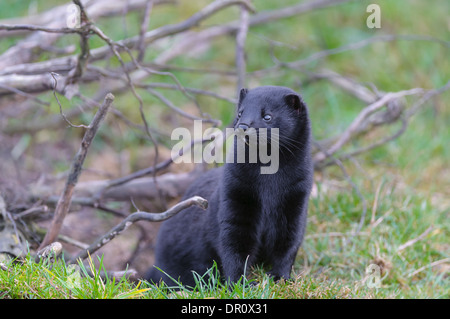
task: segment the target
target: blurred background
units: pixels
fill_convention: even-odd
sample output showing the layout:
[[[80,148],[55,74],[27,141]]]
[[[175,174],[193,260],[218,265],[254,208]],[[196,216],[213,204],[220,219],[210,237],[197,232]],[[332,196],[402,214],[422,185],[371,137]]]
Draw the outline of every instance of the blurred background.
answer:
[[[448,296],[450,184],[450,95],[449,90],[450,3],[444,0],[310,1],[238,1],[134,0],[82,1],[88,20],[79,17],[80,12],[68,1],[1,1],[0,6],[0,189],[5,206],[0,236],[1,250],[16,255],[39,246],[50,224],[54,209],[85,130],[69,125],[89,124],[107,92],[115,94],[113,106],[89,150],[69,212],[59,235],[67,257],[75,255],[122,220],[126,215],[137,210],[160,212],[177,203],[184,190],[201,169],[191,164],[169,164],[154,175],[147,174],[106,192],[94,201],[95,193],[108,181],[147,169],[170,159],[171,133],[175,127],[193,127],[193,119],[204,119],[207,126],[227,127],[235,115],[235,101],[239,83],[248,88],[264,85],[287,86],[299,92],[309,107],[313,130],[316,171],[307,236],[296,263],[296,271],[303,275],[323,276],[328,280],[341,280],[360,297],[367,265],[375,263],[381,267],[384,290],[364,290],[364,296]],[[104,256],[104,264],[110,270],[136,269],[140,274],[152,264],[154,243],[159,223],[139,222],[95,253]],[[384,97],[385,102],[364,117],[355,130],[350,129],[357,118]],[[74,33],[63,29],[77,21],[86,33]],[[366,11],[369,4],[377,4],[380,10],[377,18]],[[367,23],[375,19],[380,20],[380,28],[370,28]],[[418,238],[416,242],[403,249],[401,245]],[[162,179],[159,186],[154,184],[155,175]],[[387,94],[403,92],[392,98]],[[344,132],[352,133],[344,140]]]

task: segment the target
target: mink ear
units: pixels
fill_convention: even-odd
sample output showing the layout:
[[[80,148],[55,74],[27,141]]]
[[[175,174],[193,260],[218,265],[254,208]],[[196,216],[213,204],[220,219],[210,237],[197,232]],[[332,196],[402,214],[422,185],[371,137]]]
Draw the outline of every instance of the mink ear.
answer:
[[[299,110],[303,105],[303,103],[300,97],[296,94],[289,94],[284,97],[285,103],[291,107],[295,110]]]
[[[248,89],[246,88],[242,88],[240,91],[239,96],[238,107],[241,104],[248,92]]]

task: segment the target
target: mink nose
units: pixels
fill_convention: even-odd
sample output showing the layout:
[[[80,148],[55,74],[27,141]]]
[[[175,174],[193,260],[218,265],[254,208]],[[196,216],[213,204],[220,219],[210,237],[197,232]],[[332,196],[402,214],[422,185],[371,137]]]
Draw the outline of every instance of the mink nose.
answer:
[[[249,128],[250,127],[246,124],[239,124],[238,127],[240,129],[244,131],[244,132],[248,130]]]

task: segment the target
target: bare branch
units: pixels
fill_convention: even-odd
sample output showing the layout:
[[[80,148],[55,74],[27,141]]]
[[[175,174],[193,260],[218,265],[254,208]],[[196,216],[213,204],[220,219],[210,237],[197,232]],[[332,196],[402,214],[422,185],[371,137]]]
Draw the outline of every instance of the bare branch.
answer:
[[[382,98],[364,108],[353,121],[347,129],[342,133],[340,137],[327,151],[327,156],[324,152],[320,152],[315,155],[314,160],[316,162],[321,162],[329,156],[334,154],[338,150],[351,139],[351,138],[358,129],[365,119],[385,105],[389,101],[408,95],[418,94],[423,92],[424,90],[420,88],[414,88],[414,89],[385,94]]]
[[[403,244],[398,247],[397,251],[399,252],[405,249],[410,246],[414,245],[417,242],[425,238],[434,228],[433,226],[429,226],[423,233],[416,238],[410,240]]]
[[[79,259],[85,259],[88,255],[93,253],[110,241],[125,230],[135,222],[143,220],[153,222],[163,221],[171,217],[189,207],[195,205],[203,209],[207,209],[208,201],[198,196],[194,196],[179,203],[162,213],[136,212],[130,215],[117,225],[104,235],[100,237],[86,249],[77,254],[78,255],[71,259],[71,263],[75,262]]]
[[[253,16],[250,20],[250,26],[256,25],[265,24],[272,21],[284,18],[290,17],[314,10],[331,6],[337,5],[343,3],[351,1],[349,0],[315,0],[313,1],[303,2],[296,4],[292,6],[286,7],[276,10],[261,12]]]
[[[185,90],[190,93],[208,96],[218,99],[226,101],[232,104],[236,104],[236,99],[234,98],[230,98],[226,96],[223,96],[211,91],[205,90],[189,87],[184,87]],[[145,84],[139,83],[136,84],[136,87],[149,89],[150,88],[168,89],[171,90],[179,90],[179,86],[166,83],[158,83],[154,82],[152,83]]]
[[[101,122],[106,115],[109,107],[114,100],[114,96],[110,93],[105,96],[104,102],[98,111],[95,115],[84,136],[80,147],[71,166],[70,174],[69,175],[59,201],[55,210],[55,214],[49,229],[40,247],[41,249],[55,240],[58,235],[65,217],[71,204],[72,194],[78,179],[83,164],[92,141],[95,136]]]
[[[12,92],[16,93],[11,89],[16,89],[26,93],[41,92],[50,90],[54,88],[53,83],[53,79],[51,75],[47,73],[47,74],[30,75],[12,74],[6,75],[0,77],[0,96],[5,95],[11,94]]]
[[[22,91],[16,88],[10,87],[6,85],[2,84],[0,84],[0,89],[2,89],[13,92],[17,94],[33,100],[41,105],[50,106],[50,103],[42,100],[28,93]]]
[[[365,152],[367,152],[375,148],[385,144],[396,139],[400,136],[405,132],[408,125],[408,121],[406,118],[402,118],[402,124],[400,128],[393,134],[383,138],[382,139],[367,146],[354,150],[339,157],[342,160],[350,158]]]
[[[374,103],[377,99],[377,95],[371,91],[366,87],[362,85],[348,76],[344,76],[333,71],[328,69],[320,69],[319,73],[311,74],[312,77],[319,79],[325,79],[329,81],[338,87],[349,93],[360,100],[367,104]]]
[[[399,121],[402,123],[399,129],[392,134],[382,138],[379,140],[371,144],[340,155],[339,156],[339,160],[345,160],[366,152],[385,144],[401,136],[406,130],[411,117],[417,112],[420,107],[430,99],[450,89],[450,81],[440,88],[429,90],[409,108],[405,112],[403,104],[399,106],[400,108],[393,116],[388,109],[385,114],[374,119],[370,118],[370,123],[374,125],[380,125],[387,124]],[[354,126],[351,136],[348,137],[348,141],[357,135],[370,129],[365,123],[368,119],[368,113],[366,119],[358,122],[359,124]],[[335,163],[333,159],[326,161],[320,154],[322,153],[317,153],[315,158],[315,168],[319,169]],[[343,144],[343,134],[335,139],[336,140],[333,145],[336,151],[342,148]],[[416,94],[415,92],[420,93],[424,91],[421,88],[405,91],[396,92],[402,95],[404,94],[400,92]],[[358,84],[355,88],[363,96],[367,98],[369,97],[366,93],[362,93],[361,88],[357,88]],[[389,105],[398,101],[394,99],[387,102],[389,109]],[[384,97],[371,105],[375,105],[381,102]],[[316,142],[320,145],[326,144],[328,143]],[[366,107],[360,114],[364,112],[369,107]],[[351,128],[348,126],[347,131]],[[358,119],[356,118],[352,124]]]
[[[249,24],[249,14],[247,9],[243,6],[241,6],[240,17],[240,26],[236,36],[236,52],[235,56],[236,62],[236,68],[238,76],[237,83],[237,97],[239,92],[245,85],[246,66],[245,55],[245,43],[247,35]]]
[[[215,120],[205,119],[188,113],[177,107],[168,99],[165,96],[158,92],[150,88],[147,88],[147,91],[156,97],[167,106],[172,110],[178,114],[188,119],[193,120],[202,120],[206,122],[218,123],[217,122],[217,120]]]
[[[82,75],[87,65],[90,54],[89,43],[88,38],[91,31],[91,22],[88,17],[83,5],[80,0],[73,0],[74,4],[76,4],[80,11],[80,19],[81,25],[78,29],[80,38],[80,52],[77,58],[77,63],[75,68],[70,72],[68,77],[66,80],[66,85],[72,85],[78,82]]]
[[[144,42],[146,46],[153,42],[164,37],[182,32],[196,26],[201,22],[217,12],[229,6],[236,5],[243,5],[252,12],[254,12],[254,8],[245,0],[216,0],[197,12],[189,18],[177,24],[166,25],[156,29],[146,32],[144,36]],[[133,48],[139,40],[139,36],[134,36],[134,37],[119,41],[117,43],[123,50],[123,47]],[[102,47],[91,51],[92,59],[96,60],[104,58],[108,53],[108,47]]]
[[[422,98],[417,101],[412,107],[408,109],[405,113],[406,118],[409,118],[417,112],[422,106],[422,105],[430,99],[437,95],[441,94],[446,91],[450,89],[450,81],[448,81],[445,85],[440,88],[430,90],[422,96]]]
[[[183,156],[184,152],[188,150],[198,143],[202,143],[207,140],[193,140],[189,146],[181,150],[179,154],[159,163],[150,167],[136,171],[128,175],[115,179],[107,181],[96,193],[93,197],[97,200],[99,200],[107,190],[129,182],[135,179],[148,175],[153,174],[153,179],[156,185],[156,173],[166,168],[171,164],[172,164],[175,159]]]
[[[67,73],[76,66],[76,56],[70,56],[68,57],[64,57],[52,59],[51,60],[32,63],[26,63],[15,65],[8,66],[1,70],[0,71],[0,75],[15,75],[13,74],[22,75],[36,75],[44,73],[52,72],[61,73]]]
[[[153,0],[147,0],[144,15],[141,26],[140,30],[138,44],[137,42],[138,54],[137,61],[142,62],[145,53],[144,36],[145,32],[147,31],[150,20],[150,16],[153,6]]]
[[[450,257],[449,257],[431,263],[418,269],[414,271],[409,273],[407,277],[411,277],[429,268],[439,265],[443,263],[447,263],[450,261]]]
[[[69,126],[74,127],[80,128],[80,127],[88,129],[89,127],[86,126],[81,124],[82,125],[75,125],[71,123],[63,112],[62,107],[62,106],[56,93],[57,81],[56,76],[59,75],[54,73],[54,72],[51,72],[51,75],[54,80],[54,83],[53,94],[58,105],[59,105],[60,113],[61,116],[68,125],[69,123]]]
[[[78,199],[84,198],[79,204],[91,206],[98,206],[98,194],[101,193],[101,201],[128,201],[132,198],[137,200],[142,199],[152,200],[156,198],[160,195],[155,186],[153,177],[142,177],[136,178],[126,183],[118,184],[114,186],[109,186],[111,183],[107,180],[100,180],[78,183],[74,192]],[[158,185],[166,200],[172,200],[181,197],[193,181],[199,175],[193,172],[191,173],[178,173],[180,174],[167,173],[157,176]],[[52,197],[48,197],[47,200],[53,200]]]
[[[78,29],[70,28],[53,28],[45,27],[30,25],[22,24],[24,25],[10,25],[0,24],[0,30],[12,31],[17,30],[39,31],[51,33],[58,33],[69,34],[78,33],[82,32]]]

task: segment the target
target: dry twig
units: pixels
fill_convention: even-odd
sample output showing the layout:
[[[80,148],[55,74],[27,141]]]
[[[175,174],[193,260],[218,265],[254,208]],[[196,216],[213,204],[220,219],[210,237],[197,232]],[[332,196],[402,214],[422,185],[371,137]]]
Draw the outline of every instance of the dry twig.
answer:
[[[419,241],[423,239],[432,231],[434,227],[432,226],[430,226],[420,235],[416,238],[410,240],[403,244],[398,247],[397,251],[399,252],[413,245]]]
[[[378,100],[364,108],[353,121],[347,129],[341,134],[339,139],[327,150],[327,155],[323,152],[319,152],[314,156],[314,160],[316,163],[320,162],[324,160],[328,157],[332,155],[351,139],[362,123],[372,114],[384,106],[388,102],[395,99],[409,95],[418,94],[423,92],[424,90],[420,88],[413,88],[415,89],[406,90],[392,93],[388,93]]]
[[[42,248],[48,245],[56,239],[62,226],[63,221],[68,212],[71,202],[73,191],[76,185],[85,159],[89,148],[94,138],[102,120],[104,119],[110,106],[114,100],[114,96],[111,94],[107,94],[102,105],[94,117],[86,131],[79,150],[72,163],[69,175],[62,193],[55,210],[55,214],[51,224],[49,230],[40,246]]]
[[[93,253],[110,241],[134,223],[142,220],[154,222],[166,220],[185,209],[193,205],[195,205],[203,209],[207,209],[208,201],[198,196],[194,196],[179,203],[162,213],[136,212],[130,215],[104,235],[100,237],[86,249],[82,251],[72,258],[70,262],[75,262],[79,259],[83,259],[89,256],[88,255]]]

